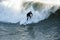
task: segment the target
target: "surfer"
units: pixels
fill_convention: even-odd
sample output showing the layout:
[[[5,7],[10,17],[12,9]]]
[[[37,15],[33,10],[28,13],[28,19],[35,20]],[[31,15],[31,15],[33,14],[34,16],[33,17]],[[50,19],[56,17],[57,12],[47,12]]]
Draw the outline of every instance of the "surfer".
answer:
[[[30,17],[30,20],[33,15],[31,11],[28,13],[27,14],[27,21]]]

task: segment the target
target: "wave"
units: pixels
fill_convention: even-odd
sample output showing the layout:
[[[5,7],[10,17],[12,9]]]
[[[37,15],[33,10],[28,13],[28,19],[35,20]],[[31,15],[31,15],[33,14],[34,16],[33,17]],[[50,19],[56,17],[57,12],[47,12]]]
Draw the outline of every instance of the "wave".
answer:
[[[17,7],[17,9],[14,9],[15,6],[17,6],[19,5],[14,5],[17,3],[13,4],[12,2],[13,5],[11,5],[11,3],[7,5],[8,6],[3,5],[3,3],[0,3],[0,21],[5,22],[15,23],[19,22],[20,24],[24,24],[24,25],[32,23],[36,23],[43,20],[48,18],[51,14],[51,13],[55,13],[55,11],[59,9],[59,6],[55,5],[48,4],[44,4],[39,2],[24,2],[22,6],[19,6],[19,8]],[[32,18],[27,21],[27,17],[26,16],[29,11],[30,13],[30,10],[33,14]],[[19,3],[18,2],[18,4],[19,4]]]

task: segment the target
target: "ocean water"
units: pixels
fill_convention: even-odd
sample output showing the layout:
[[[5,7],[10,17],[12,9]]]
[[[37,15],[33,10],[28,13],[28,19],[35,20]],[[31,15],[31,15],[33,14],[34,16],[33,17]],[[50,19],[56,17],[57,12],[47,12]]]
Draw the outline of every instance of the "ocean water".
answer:
[[[27,25],[25,24],[37,23],[42,20],[46,19],[53,13],[60,8],[60,6],[59,5],[47,4],[39,2],[29,1],[30,2],[26,1],[28,2],[17,0],[18,1],[14,0],[8,0],[0,2],[0,20],[1,22],[5,22],[9,23],[7,22],[12,23],[18,23],[19,21],[20,25],[22,24]],[[30,12],[31,11],[33,15],[32,18],[27,21],[27,17],[26,16],[28,12]]]
[[[60,14],[56,15],[52,14],[54,15],[52,15],[47,19],[37,23],[34,23],[26,25],[22,25],[9,23],[0,22],[0,40],[60,40]]]
[[[1,0],[0,5],[0,40],[60,40],[60,7],[58,3],[52,4],[45,3],[41,2],[43,3],[37,2],[36,1],[36,0],[35,1],[31,1],[27,0],[23,1],[17,0],[18,1],[14,0],[4,0],[6,1],[2,0]],[[33,13],[33,17],[27,21],[27,19],[26,14],[31,11]]]

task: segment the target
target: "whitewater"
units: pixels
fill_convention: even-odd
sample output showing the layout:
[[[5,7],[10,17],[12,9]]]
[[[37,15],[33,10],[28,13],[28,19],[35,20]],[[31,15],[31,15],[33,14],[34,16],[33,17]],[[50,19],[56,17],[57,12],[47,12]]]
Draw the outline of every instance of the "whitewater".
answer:
[[[52,1],[47,1],[47,2],[43,0],[44,1],[40,0],[42,1],[37,0],[39,1],[35,0],[30,0],[32,1],[27,0],[23,1],[25,0],[2,0],[0,3],[0,22],[4,22],[15,23],[19,23],[21,25],[22,24],[27,25],[25,24],[36,23],[43,20],[48,18],[51,14],[56,12],[60,7],[60,4],[59,3],[60,1],[55,2],[57,1],[53,2],[54,1],[50,2]],[[30,13],[30,10],[33,14],[32,18],[27,21],[27,17],[26,16],[29,11]],[[48,4],[48,2],[49,2],[49,3]]]
[[[60,40],[60,0],[0,0],[0,40]],[[30,12],[30,10],[33,14],[33,15],[30,20],[29,18],[27,22],[27,17],[26,17],[28,12]]]

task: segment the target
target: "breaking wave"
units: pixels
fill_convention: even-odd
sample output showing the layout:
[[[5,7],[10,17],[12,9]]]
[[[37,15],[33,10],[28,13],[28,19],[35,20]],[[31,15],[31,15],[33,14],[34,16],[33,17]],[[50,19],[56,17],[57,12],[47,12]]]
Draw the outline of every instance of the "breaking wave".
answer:
[[[20,4],[22,3],[19,4],[18,0],[17,2],[15,2],[11,0],[11,1],[4,2],[0,2],[0,21],[5,22],[14,23],[18,23],[19,22],[21,24],[25,24],[36,23],[40,21],[48,18],[51,14],[52,13],[53,13],[60,7],[56,5],[46,4],[38,2],[23,2],[21,6]],[[29,11],[30,13],[30,10],[33,14],[32,18],[27,21],[27,17],[26,16]],[[15,0],[15,1],[16,1],[17,0]],[[18,5],[17,6],[17,4],[18,4]]]

